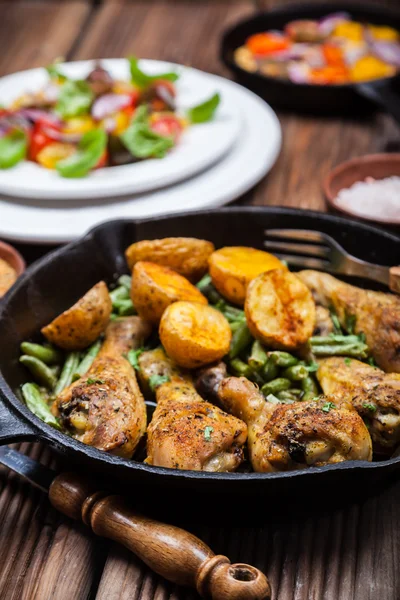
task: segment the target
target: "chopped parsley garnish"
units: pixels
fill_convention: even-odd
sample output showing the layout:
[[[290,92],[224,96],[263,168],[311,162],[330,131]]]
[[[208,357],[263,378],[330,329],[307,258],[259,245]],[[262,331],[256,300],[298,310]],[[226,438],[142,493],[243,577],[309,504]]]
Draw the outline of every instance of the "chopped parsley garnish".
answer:
[[[371,366],[377,368],[377,365],[373,357],[369,357],[367,363]]]
[[[140,367],[138,361],[139,356],[146,350],[142,346],[141,348],[134,350],[133,349],[128,352],[126,356],[127,359],[131,365],[135,370],[140,370]]]
[[[362,407],[372,412],[376,412],[377,408],[376,405],[369,403],[364,403]]]
[[[350,364],[351,366],[351,359],[348,357],[347,357],[344,359],[344,363],[349,366]]]
[[[211,435],[214,430],[214,428],[210,426],[206,426],[204,432],[204,438],[208,441],[212,440],[211,439]]]
[[[95,378],[88,378],[86,382],[86,383],[90,385],[93,384],[103,384],[105,383],[104,380],[99,379]]]
[[[336,408],[336,405],[332,402],[326,402],[322,407],[322,411],[329,413],[332,408]]]
[[[149,382],[150,389],[154,392],[156,388],[165,383],[170,381],[170,378],[166,375],[159,375],[155,374],[150,377]]]
[[[346,315],[345,322],[345,327],[346,331],[350,334],[354,334],[354,331],[356,323],[356,316],[354,315]]]

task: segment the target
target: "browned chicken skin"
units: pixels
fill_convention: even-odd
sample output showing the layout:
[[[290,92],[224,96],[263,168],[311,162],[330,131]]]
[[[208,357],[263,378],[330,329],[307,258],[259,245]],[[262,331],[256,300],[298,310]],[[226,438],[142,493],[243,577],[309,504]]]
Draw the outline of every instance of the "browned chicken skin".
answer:
[[[140,347],[150,332],[150,326],[138,317],[123,317],[110,322],[105,333],[105,340],[99,353],[87,373],[63,391],[54,401],[54,409],[58,413],[63,424],[72,434],[74,438],[100,449],[127,458],[131,457],[140,439],[144,435],[146,427],[146,409],[143,397],[138,385],[134,369],[123,355],[131,349]]]
[[[166,355],[162,348],[140,354],[139,361],[141,378],[145,385],[153,376],[164,376],[170,378],[156,387],[157,407],[147,431],[147,448],[148,456],[146,462],[153,465],[179,469],[219,472],[235,470],[243,460],[243,446],[247,437],[247,427],[243,422],[202,399],[196,392],[191,375],[179,369]]]
[[[379,369],[353,359],[336,357],[319,360],[320,365],[317,374],[318,379],[324,392],[328,394],[334,394],[339,397],[350,399],[355,409],[369,423],[369,430],[376,450],[390,452],[400,441],[400,374],[385,373]]]
[[[392,294],[362,289],[343,282],[328,274],[310,270],[301,271],[298,275],[312,292],[316,302],[326,307],[332,305],[338,316],[341,325],[345,328],[348,317],[355,317],[355,333],[365,333],[366,341],[378,366],[387,372],[400,373],[400,297]]]
[[[218,394],[221,404],[229,411],[245,421],[248,426],[248,442],[250,459],[254,470],[258,472],[267,472],[303,469],[312,466],[318,466],[350,460],[371,460],[372,456],[371,440],[367,429],[362,420],[349,404],[333,397],[324,397],[317,401],[288,404],[275,404],[265,401],[264,397],[252,383],[245,378],[230,377],[223,380],[219,386]]]

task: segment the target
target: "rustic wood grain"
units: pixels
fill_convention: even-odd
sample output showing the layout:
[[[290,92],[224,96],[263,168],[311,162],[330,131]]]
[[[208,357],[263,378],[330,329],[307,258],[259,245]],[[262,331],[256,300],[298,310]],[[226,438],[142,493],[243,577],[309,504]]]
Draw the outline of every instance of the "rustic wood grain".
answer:
[[[328,500],[320,490],[319,512],[299,512],[296,497],[287,513],[279,515],[274,502],[265,507],[258,527],[239,527],[240,521],[223,528],[203,527],[193,522],[188,528],[210,545],[214,552],[226,554],[231,560],[251,563],[268,574],[276,600],[400,600],[398,507],[400,503],[400,482],[365,501],[334,510],[324,507]],[[140,56],[181,62],[218,74],[229,75],[218,60],[218,37],[226,26],[252,13],[254,3],[245,1],[146,0],[121,2],[109,0],[94,8],[90,1],[56,2],[18,0],[0,4],[1,74],[47,63],[60,54],[72,59],[120,56],[135,53]],[[0,468],[0,599],[8,600],[197,600],[197,593],[167,583],[152,573],[128,551],[94,536],[82,526],[58,515],[51,507],[46,496]],[[284,136],[282,153],[271,174],[240,202],[325,209],[320,180],[331,166],[350,157],[394,147],[399,144],[399,130],[388,116],[377,114],[364,119],[313,118],[279,112]],[[46,464],[54,464],[51,453],[38,444],[22,444],[21,449]],[[47,250],[27,248],[28,261]],[[259,7],[276,5],[278,0],[256,0]],[[392,6],[398,6],[398,0],[385,0]],[[251,510],[251,497],[248,506],[242,506],[243,511]],[[279,0],[281,6],[289,0]]]

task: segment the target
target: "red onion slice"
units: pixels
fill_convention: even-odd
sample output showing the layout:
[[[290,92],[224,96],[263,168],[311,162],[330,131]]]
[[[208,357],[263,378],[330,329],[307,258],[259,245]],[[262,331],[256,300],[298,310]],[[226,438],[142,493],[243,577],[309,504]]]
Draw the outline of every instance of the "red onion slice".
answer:
[[[320,32],[325,36],[327,36],[331,34],[335,28],[339,23],[344,21],[351,20],[351,16],[349,13],[342,11],[344,12],[339,12],[328,15],[319,20],[318,27]]]
[[[94,101],[91,111],[92,116],[94,119],[99,121],[104,119],[107,117],[112,115],[126,107],[130,105],[132,101],[131,96],[124,94],[105,94]]]
[[[67,133],[44,126],[42,129],[46,136],[52,139],[56,142],[66,143],[70,143],[74,144],[79,143],[83,135],[82,133]]]
[[[307,64],[301,63],[291,63],[288,67],[288,76],[290,80],[294,83],[301,84],[308,84],[310,80],[309,79],[309,68]]]
[[[55,115],[47,111],[39,109],[31,108],[24,108],[15,112],[14,115],[23,117],[35,123],[38,121],[42,121],[47,124],[59,127],[62,125],[62,120]]]

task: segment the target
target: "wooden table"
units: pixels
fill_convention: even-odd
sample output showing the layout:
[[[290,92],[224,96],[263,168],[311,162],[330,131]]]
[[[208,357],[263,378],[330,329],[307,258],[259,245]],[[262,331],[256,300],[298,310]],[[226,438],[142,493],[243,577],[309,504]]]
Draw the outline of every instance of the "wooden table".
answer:
[[[190,526],[195,533],[200,533],[216,552],[228,554],[232,560],[253,563],[267,573],[272,583],[274,600],[398,600],[400,596],[400,530],[398,515],[400,500],[400,483],[394,483],[390,488],[365,501],[339,509],[296,516],[296,498],[286,516],[276,519],[274,506],[267,506],[259,527],[240,527],[237,522],[225,530]],[[144,57],[164,59],[191,65],[211,72],[229,76],[218,60],[218,39],[226,26],[264,6],[273,5],[267,0],[241,0],[230,2],[211,0],[139,0],[117,3],[107,0],[103,2],[73,1],[14,0],[0,3],[0,74],[46,64],[58,56],[74,59],[127,56],[131,53]],[[125,551],[90,534],[83,528],[54,513],[44,495],[5,470],[0,470],[0,599],[5,600],[168,600],[195,600],[196,594],[166,584]],[[282,205],[325,210],[320,180],[334,164],[354,156],[399,147],[399,129],[388,116],[376,114],[364,119],[313,118],[279,113],[284,135],[282,152],[270,175],[238,202],[262,205]],[[21,449],[48,465],[55,461],[47,448],[37,444],[22,444]],[[29,262],[43,254],[47,248],[20,245]],[[323,507],[327,500],[321,489],[320,502]],[[396,5],[397,0],[386,3]]]

